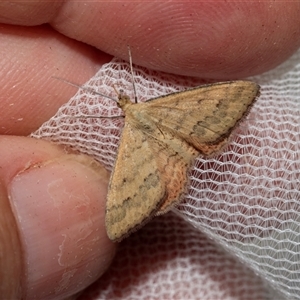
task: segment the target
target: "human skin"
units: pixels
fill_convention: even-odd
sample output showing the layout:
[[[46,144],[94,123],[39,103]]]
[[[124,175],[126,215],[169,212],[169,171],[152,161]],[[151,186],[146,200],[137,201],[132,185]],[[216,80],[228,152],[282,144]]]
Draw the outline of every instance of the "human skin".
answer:
[[[26,137],[54,114],[74,93],[74,88],[57,80],[53,80],[53,76],[61,77],[80,84],[92,77],[102,64],[110,61],[112,56],[128,59],[127,44],[131,47],[134,63],[150,68],[176,74],[223,80],[242,78],[267,71],[285,60],[300,47],[300,2],[282,2],[242,3],[234,2],[148,3],[125,2],[107,3],[93,2],[84,3],[68,1],[63,3],[33,2],[12,4],[0,2],[0,46],[1,56],[0,139],[0,208],[0,293],[6,299],[31,299],[35,296],[42,300],[45,287],[37,277],[37,270],[46,274],[48,292],[57,298],[72,295],[95,280],[105,272],[113,258],[116,245],[108,240],[104,225],[104,216],[108,175],[99,165],[87,157],[67,154],[65,149],[47,142],[34,140]],[[69,275],[74,274],[84,265],[85,270],[92,270],[92,277],[80,285],[81,278],[74,278],[66,283],[62,289],[57,289],[57,282]],[[87,256],[91,247],[98,250]],[[78,199],[89,199],[83,205]],[[52,263],[53,259],[59,263],[57,268]],[[62,262],[66,254],[70,255]]]

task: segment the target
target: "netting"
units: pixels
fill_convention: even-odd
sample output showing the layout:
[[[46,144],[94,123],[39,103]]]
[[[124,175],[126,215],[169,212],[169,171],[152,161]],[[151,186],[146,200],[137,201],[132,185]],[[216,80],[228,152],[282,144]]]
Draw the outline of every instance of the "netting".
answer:
[[[300,299],[300,130],[300,50],[294,56],[273,71],[250,79],[261,85],[261,95],[245,120],[236,129],[229,144],[220,155],[208,159],[199,157],[190,173],[190,185],[184,201],[169,214],[157,218],[123,242],[111,268],[90,292],[89,296],[98,299],[282,299]],[[96,118],[114,116],[122,114],[113,101],[88,91],[93,89],[116,99],[113,85],[124,90],[133,99],[131,74],[127,62],[115,59],[103,67],[69,102],[61,107],[55,115],[31,136],[50,140],[70,147],[95,158],[111,171],[115,157],[123,122],[123,118]],[[201,84],[194,79],[168,75],[134,66],[138,101],[142,101]]]

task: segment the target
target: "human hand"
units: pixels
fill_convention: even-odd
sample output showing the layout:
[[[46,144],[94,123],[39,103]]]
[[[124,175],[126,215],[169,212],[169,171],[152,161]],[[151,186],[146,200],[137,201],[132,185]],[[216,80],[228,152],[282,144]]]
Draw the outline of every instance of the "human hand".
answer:
[[[63,293],[56,289],[58,278],[69,276],[83,260],[61,263],[59,273],[54,274],[54,264],[43,264],[48,261],[58,263],[63,251],[59,247],[64,246],[65,228],[77,226],[78,222],[84,226],[73,230],[78,233],[82,227],[88,232],[97,235],[98,242],[95,255],[99,263],[89,282],[93,281],[105,270],[113,255],[115,246],[107,240],[103,221],[107,175],[95,171],[94,163],[82,163],[82,159],[74,156],[67,158],[64,150],[48,143],[10,135],[26,136],[54,114],[59,106],[68,99],[74,90],[66,85],[62,90],[62,84],[52,79],[52,75],[62,77],[74,82],[84,82],[105,62],[111,57],[87,45],[117,56],[127,58],[127,43],[131,46],[134,62],[148,67],[179,74],[213,78],[222,80],[243,77],[263,72],[283,61],[299,47],[299,5],[293,2],[287,7],[283,4],[253,4],[249,13],[250,3],[246,5],[237,12],[229,3],[216,7],[212,4],[173,4],[165,9],[152,4],[110,3],[90,3],[86,6],[79,3],[49,4],[45,3],[17,6],[2,3],[2,23],[16,24],[20,26],[1,25],[2,72],[1,133],[5,136],[0,139],[2,187],[1,224],[2,232],[1,243],[6,260],[2,270],[9,282],[8,286],[2,285],[3,295],[14,295],[22,284],[23,298],[38,294],[42,288],[45,293],[43,282],[36,279],[38,269],[43,271],[42,275],[47,279],[47,288],[58,295]],[[80,213],[70,217],[70,213],[86,195],[90,191],[88,208],[92,210],[85,215]],[[55,185],[55,199],[67,205],[62,210],[53,199],[53,194],[49,193],[49,188],[59,178],[63,185]],[[75,240],[84,239],[76,237],[65,252],[73,252],[75,257],[80,254],[84,258]],[[45,228],[38,237],[33,231],[33,216],[39,217],[35,224],[43,224]],[[78,285],[70,286],[68,281],[63,287],[70,294],[77,291]],[[24,27],[28,25],[37,25],[48,22],[53,27]],[[80,186],[84,187],[81,195],[70,193]],[[47,252],[49,241],[54,250]],[[33,278],[25,274],[27,266]],[[40,188],[40,181],[45,181],[44,189]],[[48,198],[53,208],[46,207]],[[91,265],[88,257],[86,269]],[[8,276],[7,270],[12,270],[12,274]],[[43,203],[37,212],[38,203]],[[26,266],[25,271],[21,267],[22,263]],[[50,216],[52,210],[57,213]],[[59,220],[68,220],[67,224]],[[130,15],[132,19],[128,25]],[[70,271],[71,264],[74,268]]]

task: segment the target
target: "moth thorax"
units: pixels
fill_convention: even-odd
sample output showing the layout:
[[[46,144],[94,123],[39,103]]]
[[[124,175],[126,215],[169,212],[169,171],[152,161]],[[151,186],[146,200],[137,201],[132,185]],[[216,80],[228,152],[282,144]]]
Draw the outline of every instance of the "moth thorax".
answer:
[[[129,105],[133,104],[130,99],[129,96],[128,96],[124,94],[119,96],[117,104],[118,106],[119,107],[124,110],[125,107]]]

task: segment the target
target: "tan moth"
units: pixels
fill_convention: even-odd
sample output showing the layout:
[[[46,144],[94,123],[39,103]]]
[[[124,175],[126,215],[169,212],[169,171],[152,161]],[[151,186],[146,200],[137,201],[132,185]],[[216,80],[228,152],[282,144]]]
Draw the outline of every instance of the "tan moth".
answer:
[[[187,174],[196,157],[200,154],[208,156],[218,152],[226,143],[229,136],[240,120],[247,114],[259,92],[260,86],[250,81],[229,81],[229,82],[210,84],[149,100],[143,103],[132,102],[127,95],[122,93],[118,95],[117,105],[123,110],[125,117],[125,123],[122,133],[116,160],[110,179],[106,207],[105,223],[108,236],[112,241],[119,241],[142,226],[153,216],[165,213],[178,203],[185,190],[187,179]],[[130,56],[130,65],[132,74],[132,61]],[[134,81],[133,86],[135,91]]]

